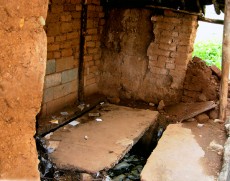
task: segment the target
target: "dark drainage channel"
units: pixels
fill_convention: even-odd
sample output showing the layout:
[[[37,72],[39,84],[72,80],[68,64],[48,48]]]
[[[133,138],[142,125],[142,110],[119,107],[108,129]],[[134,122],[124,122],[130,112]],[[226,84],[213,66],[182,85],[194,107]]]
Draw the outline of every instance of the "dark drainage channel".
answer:
[[[153,150],[154,150],[165,129],[167,125],[167,121],[166,121],[165,117],[160,115],[156,124],[151,126],[150,128],[136,144],[132,148],[112,169],[106,171],[102,171],[99,173],[91,175],[87,174],[92,178],[91,181],[135,181],[140,180],[140,174],[146,163],[148,158]],[[40,176],[42,181],[52,181],[50,180],[59,181],[65,180],[67,181],[71,180],[75,181],[82,180],[82,176],[84,174],[78,171],[61,170],[56,167],[48,157],[48,151],[45,146],[45,141],[37,136],[36,140],[39,157],[40,162],[39,165]]]

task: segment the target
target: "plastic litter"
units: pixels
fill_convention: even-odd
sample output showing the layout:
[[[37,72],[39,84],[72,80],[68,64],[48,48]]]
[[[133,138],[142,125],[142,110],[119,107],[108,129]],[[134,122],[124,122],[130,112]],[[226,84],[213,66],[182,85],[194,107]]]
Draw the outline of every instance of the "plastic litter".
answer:
[[[84,139],[87,140],[88,140],[88,136],[84,136]]]
[[[199,128],[201,128],[205,125],[203,124],[199,124],[198,122],[197,127]]]
[[[55,124],[59,124],[59,120],[55,119],[52,120],[48,122],[51,122],[49,123]]]
[[[68,112],[61,112],[59,113],[63,116],[65,116],[69,115]]]
[[[70,121],[69,125],[74,126],[78,125],[79,123],[80,125],[80,122],[76,120],[75,120],[71,122]]]
[[[154,107],[155,105],[155,104],[150,102],[149,105],[150,106]]]
[[[223,151],[224,147],[223,146],[219,144],[214,141],[212,141],[209,146],[209,147],[212,151],[221,152]]]
[[[88,116],[91,117],[99,117],[100,115],[100,113],[88,113]]]
[[[103,120],[100,118],[99,118],[94,119],[98,122],[102,122]]]
[[[79,104],[81,105],[77,106],[81,111],[84,110],[85,106],[85,104]]]
[[[50,138],[53,134],[53,132],[51,132],[44,137],[44,138],[48,140],[49,138],[50,140]]]
[[[47,147],[48,153],[52,153],[53,152],[58,148],[60,141],[49,141],[49,145]]]
[[[224,123],[224,121],[219,119],[215,119],[214,122],[215,123]]]

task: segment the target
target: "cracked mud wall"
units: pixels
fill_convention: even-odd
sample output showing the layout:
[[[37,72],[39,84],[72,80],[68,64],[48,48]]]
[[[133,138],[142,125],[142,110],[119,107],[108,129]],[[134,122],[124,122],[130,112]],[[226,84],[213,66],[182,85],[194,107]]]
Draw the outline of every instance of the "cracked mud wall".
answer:
[[[1,0],[0,13],[0,37],[1,41],[0,46],[1,50],[0,55],[1,62],[0,67],[0,148],[0,179],[11,179],[40,180],[38,169],[38,157],[36,149],[35,141],[33,137],[35,133],[35,118],[40,109],[42,98],[42,92],[45,72],[46,52],[47,52],[46,45],[46,35],[43,29],[45,22],[48,4],[48,0],[33,0],[27,1],[21,0],[15,1]]]
[[[113,9],[109,11],[105,27],[102,52],[102,66],[100,71],[101,77],[99,86],[101,92],[108,96],[147,101],[157,103],[163,99],[167,105],[181,101],[183,83],[188,63],[192,56],[193,44],[196,32],[197,24],[197,17],[195,16],[176,13],[169,11],[160,11],[157,16],[152,10],[136,9]]]

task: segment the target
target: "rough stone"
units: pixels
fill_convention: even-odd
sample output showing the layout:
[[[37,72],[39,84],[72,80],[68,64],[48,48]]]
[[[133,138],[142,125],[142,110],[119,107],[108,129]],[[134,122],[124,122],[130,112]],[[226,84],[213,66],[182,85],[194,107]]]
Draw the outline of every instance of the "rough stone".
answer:
[[[63,84],[64,83],[72,81],[77,79],[78,77],[78,69],[76,68],[74,69],[73,69],[62,72],[61,76],[61,80]]]
[[[164,102],[165,101],[161,100],[158,105],[157,110],[163,110],[165,106]]]
[[[42,98],[45,70],[47,45],[46,36],[42,25],[39,19],[41,15],[45,20],[48,7],[48,0],[33,0],[25,2],[24,0],[11,1],[7,0],[2,0],[0,8],[1,15],[0,24],[0,37],[1,41],[0,45],[1,49],[0,54],[1,59],[0,70],[0,85],[0,93],[1,97],[0,102],[0,160],[0,180],[40,180],[40,177],[38,169],[38,158],[34,136],[36,131],[35,128],[36,116],[40,109]]]
[[[46,66],[46,75],[50,74],[55,73],[56,69],[56,63],[54,59],[50,60],[48,60]]]
[[[209,114],[210,119],[214,119],[213,120],[218,118],[219,112],[217,109],[214,109],[210,111]]]
[[[201,114],[197,116],[196,117],[196,118],[199,124],[200,123],[204,123],[208,121],[209,120],[209,116],[207,114],[203,113],[204,114]]]

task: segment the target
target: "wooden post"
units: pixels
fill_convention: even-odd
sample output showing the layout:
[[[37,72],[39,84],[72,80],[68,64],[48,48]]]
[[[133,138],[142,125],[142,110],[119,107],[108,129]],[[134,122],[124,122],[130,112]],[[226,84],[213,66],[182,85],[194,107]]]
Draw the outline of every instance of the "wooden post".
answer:
[[[222,54],[223,52],[222,59],[222,76],[220,90],[220,111],[219,118],[225,122],[227,105],[228,91],[228,85],[229,71],[230,53],[230,0],[225,0],[225,13],[224,24],[223,43]]]

